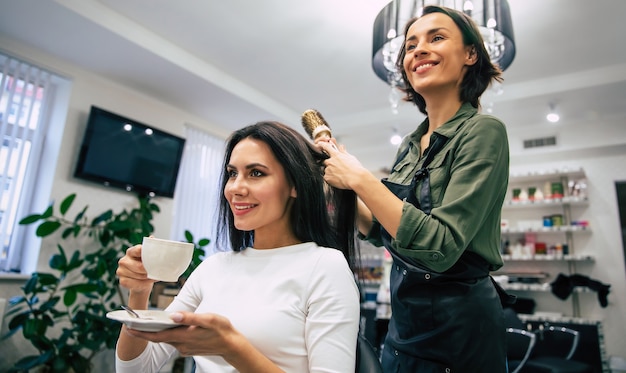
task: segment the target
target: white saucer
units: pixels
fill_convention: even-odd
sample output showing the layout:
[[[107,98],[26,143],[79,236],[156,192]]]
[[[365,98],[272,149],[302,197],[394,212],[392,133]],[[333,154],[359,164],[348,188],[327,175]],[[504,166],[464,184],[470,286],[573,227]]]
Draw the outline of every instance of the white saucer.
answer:
[[[155,332],[170,328],[171,328],[181,325],[171,320],[169,316],[172,313],[160,310],[135,310],[142,318],[136,318],[132,316],[125,310],[115,310],[107,313],[106,317],[126,324],[128,328],[148,332]]]

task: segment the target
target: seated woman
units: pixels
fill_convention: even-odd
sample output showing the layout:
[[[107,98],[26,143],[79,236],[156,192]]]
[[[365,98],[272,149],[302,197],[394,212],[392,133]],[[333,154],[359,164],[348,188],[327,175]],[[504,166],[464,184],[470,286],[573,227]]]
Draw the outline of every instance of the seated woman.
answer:
[[[359,321],[359,293],[352,270],[355,248],[354,233],[354,216],[345,219],[331,216],[329,211],[345,210],[328,206],[346,203],[340,198],[348,198],[347,205],[356,204],[353,194],[335,193],[337,199],[327,200],[335,190],[325,187],[321,165],[325,156],[296,131],[277,122],[260,122],[234,132],[227,142],[221,193],[220,226],[217,243],[225,251],[208,256],[190,276],[177,296],[167,309],[180,327],[157,332],[140,332],[123,326],[116,348],[116,372],[156,372],[177,352],[194,358],[197,372],[335,372],[339,373],[354,372]],[[130,247],[120,262],[117,272],[121,285],[129,289],[129,307],[146,310],[154,281],[147,278],[141,259],[141,245]],[[336,226],[345,222],[353,229]]]

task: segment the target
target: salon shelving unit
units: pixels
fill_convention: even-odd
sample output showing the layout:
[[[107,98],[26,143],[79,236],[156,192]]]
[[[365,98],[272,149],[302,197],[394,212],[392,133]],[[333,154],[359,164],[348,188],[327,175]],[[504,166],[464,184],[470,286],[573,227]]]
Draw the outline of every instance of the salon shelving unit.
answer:
[[[606,355],[601,320],[581,315],[580,306],[580,299],[595,299],[596,293],[586,287],[575,287],[567,300],[571,305],[571,315],[565,315],[560,312],[543,312],[542,305],[551,304],[551,284],[559,273],[570,275],[583,272],[595,263],[594,252],[588,249],[589,236],[592,232],[592,224],[583,220],[576,220],[584,216],[590,203],[586,191],[587,179],[583,169],[550,169],[549,170],[523,174],[511,174],[509,181],[509,194],[502,208],[502,218],[509,221],[501,229],[503,241],[508,240],[512,244],[530,234],[539,242],[544,242],[549,245],[558,242],[567,245],[568,253],[555,252],[537,255],[531,252],[506,252],[502,255],[505,262],[504,267],[493,275],[509,273],[519,278],[527,274],[530,278],[535,277],[536,282],[511,282],[504,286],[508,291],[521,297],[528,296],[537,300],[535,313],[531,315],[519,314],[520,318],[526,323],[529,329],[535,331],[550,325],[568,327],[580,332],[580,343],[574,359],[593,365],[596,372],[610,372]],[[512,201],[513,188],[526,189],[535,187],[544,191],[545,184],[554,182],[563,184],[563,196],[558,198],[518,201]],[[543,226],[543,216],[562,215],[562,226]],[[583,187],[573,194],[573,183]]]
[[[554,169],[544,171],[522,174],[511,174],[509,180],[509,193],[502,209],[503,226],[501,230],[503,242],[509,242],[508,251],[502,254],[506,265],[493,275],[512,273],[518,277],[526,271],[530,278],[535,277],[539,279],[538,283],[511,282],[503,286],[511,292],[551,292],[550,284],[560,271],[569,276],[578,272],[580,266],[593,264],[594,256],[577,252],[576,243],[579,238],[592,233],[589,224],[574,220],[590,203],[586,195],[586,177],[583,169]],[[546,184],[559,183],[563,186],[563,195],[558,198],[531,199],[514,201],[512,190],[517,189],[527,191],[532,187],[544,192]],[[567,248],[567,252],[549,252],[545,254],[536,254],[527,248],[520,251],[517,242],[529,237],[536,238],[536,242],[545,242],[548,247],[560,245]],[[580,317],[579,293],[590,292],[585,288],[576,288],[570,297],[572,306],[572,316]],[[562,225],[544,227],[543,216],[561,215]],[[574,185],[583,186],[575,189]]]

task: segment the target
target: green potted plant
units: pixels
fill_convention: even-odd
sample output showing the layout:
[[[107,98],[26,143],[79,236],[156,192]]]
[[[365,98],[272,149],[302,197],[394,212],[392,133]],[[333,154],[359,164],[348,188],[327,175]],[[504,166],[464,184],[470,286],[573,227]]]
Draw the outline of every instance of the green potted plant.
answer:
[[[23,336],[39,351],[37,355],[26,356],[18,360],[10,372],[26,372],[38,366],[45,372],[91,372],[93,357],[101,351],[114,348],[121,325],[105,317],[106,313],[125,303],[125,296],[120,287],[116,276],[117,262],[129,247],[142,241],[143,237],[152,235],[154,228],[151,222],[154,214],[160,212],[159,207],[146,197],[138,197],[139,206],[116,213],[109,209],[90,221],[86,215],[87,205],[72,219],[65,217],[77,195],[71,193],[58,205],[58,216],[53,202],[42,214],[33,214],[22,219],[19,223],[24,225],[38,223],[36,235],[43,238],[55,234],[60,235],[56,253],[49,260],[50,272],[34,272],[22,288],[22,294],[10,299],[7,315],[12,317],[9,322],[9,333],[2,338],[9,338],[21,329]],[[191,232],[185,231],[186,240],[195,244],[195,250],[192,262],[183,276],[188,276],[201,261],[209,240],[205,238],[196,243]],[[70,244],[81,245],[75,249],[68,249]]]

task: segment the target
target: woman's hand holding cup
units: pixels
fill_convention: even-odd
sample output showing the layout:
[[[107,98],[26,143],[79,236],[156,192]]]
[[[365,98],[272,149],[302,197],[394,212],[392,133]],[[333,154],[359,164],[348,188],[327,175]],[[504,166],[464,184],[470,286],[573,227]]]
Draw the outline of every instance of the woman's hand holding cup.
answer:
[[[194,249],[194,245],[190,243],[166,240],[150,237],[144,237],[142,244],[133,246],[126,251],[126,255],[119,260],[117,272],[121,285],[135,292],[151,291],[155,281],[177,282],[179,277],[186,270],[191,261]]]
[[[142,262],[142,245],[138,244],[127,249],[125,254],[118,262],[118,268],[116,272],[121,286],[128,289],[132,292],[139,293],[150,293],[155,281],[148,278],[146,270]]]

